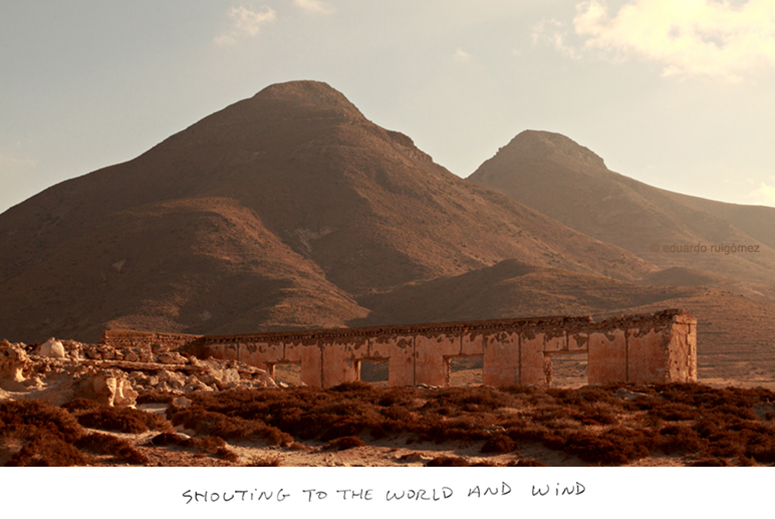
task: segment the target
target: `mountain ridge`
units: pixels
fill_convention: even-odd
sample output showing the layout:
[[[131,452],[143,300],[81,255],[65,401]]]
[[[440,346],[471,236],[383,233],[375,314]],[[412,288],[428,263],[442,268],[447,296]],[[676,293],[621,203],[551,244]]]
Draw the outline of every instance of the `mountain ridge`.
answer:
[[[0,330],[14,340],[42,340],[52,335],[95,341],[101,327],[128,327],[195,333],[245,331],[287,327],[343,326],[369,312],[355,301],[359,295],[392,290],[409,283],[460,274],[511,258],[530,263],[635,280],[655,270],[654,266],[621,249],[579,233],[526,206],[457,177],[434,162],[405,135],[379,127],[368,119],[338,91],[320,82],[295,82],[267,87],[249,99],[236,102],[173,135],[136,158],[53,186],[0,216],[0,294]]]

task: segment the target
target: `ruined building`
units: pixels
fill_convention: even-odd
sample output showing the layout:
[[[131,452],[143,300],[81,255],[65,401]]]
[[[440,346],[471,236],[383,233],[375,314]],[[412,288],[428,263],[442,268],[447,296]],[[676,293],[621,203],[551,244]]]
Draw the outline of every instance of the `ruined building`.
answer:
[[[545,317],[355,328],[325,329],[222,336],[200,336],[121,331],[106,331],[102,341],[117,348],[152,343],[196,352],[201,356],[237,360],[266,370],[273,376],[275,366],[282,364],[301,364],[301,382],[309,386],[326,388],[359,379],[363,362],[388,361],[388,382],[390,386],[418,385],[449,386],[451,360],[458,357],[482,357],[482,383],[494,386],[527,385],[546,386],[551,384],[552,360],[556,356],[571,353],[586,353],[587,359],[588,383],[627,382],[639,383],[662,382],[691,382],[697,380],[696,318],[680,310],[666,310],[654,314],[625,316],[594,322],[590,317]]]

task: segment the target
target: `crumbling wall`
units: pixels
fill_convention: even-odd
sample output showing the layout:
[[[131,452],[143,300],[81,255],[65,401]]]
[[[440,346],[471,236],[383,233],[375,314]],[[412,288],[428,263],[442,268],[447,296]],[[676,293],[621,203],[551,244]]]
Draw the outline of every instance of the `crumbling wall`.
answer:
[[[201,337],[200,335],[180,334],[149,332],[126,330],[104,330],[101,343],[112,348],[146,347],[163,348],[174,350],[191,342]]]
[[[589,317],[555,317],[340,329],[313,330],[228,336],[204,336],[193,339],[185,346],[215,357],[243,362],[271,372],[276,363],[301,362],[301,380],[310,387],[329,387],[359,379],[359,361],[376,359],[389,361],[389,386],[424,385],[442,386],[448,383],[448,359],[457,356],[483,356],[483,381],[484,385],[505,386],[518,384],[544,386],[551,384],[551,357],[555,354],[578,352],[588,354],[588,383],[696,381],[696,319],[681,310],[667,310],[653,314],[627,316],[595,322]]]

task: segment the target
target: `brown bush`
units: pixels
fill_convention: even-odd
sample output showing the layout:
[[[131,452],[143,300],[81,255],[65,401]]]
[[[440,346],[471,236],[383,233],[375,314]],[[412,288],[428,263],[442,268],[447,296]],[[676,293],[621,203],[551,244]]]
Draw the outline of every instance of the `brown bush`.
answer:
[[[365,444],[361,439],[355,436],[347,436],[334,439],[328,442],[324,447],[327,450],[340,450],[338,451],[364,446]]]
[[[517,444],[511,437],[504,433],[499,433],[490,437],[483,445],[481,449],[481,453],[506,453],[511,452],[517,448]]]
[[[111,407],[101,406],[81,412],[76,415],[79,423],[84,426],[96,429],[129,433],[143,433],[149,430],[171,430],[171,424],[158,415],[131,408],[121,408]]]
[[[92,433],[79,438],[74,444],[78,449],[85,450],[94,454],[113,455],[117,461],[133,465],[143,465],[148,463],[149,459],[125,440],[114,436],[100,433]]]
[[[255,456],[244,466],[253,467],[278,467],[282,465],[282,459],[278,456]]]
[[[335,392],[364,392],[368,393],[372,392],[376,390],[375,386],[369,383],[361,381],[354,381],[350,382],[346,382],[330,388],[330,391]]]
[[[513,461],[508,463],[508,466],[535,467],[544,467],[547,465],[537,460],[531,459],[520,459],[522,460]]]
[[[224,446],[216,449],[214,454],[221,459],[232,462],[236,462],[239,461],[239,456],[236,452]]]
[[[433,459],[428,461],[425,466],[432,467],[466,467],[471,466],[470,461],[465,458],[452,456],[443,456],[441,457],[437,457]]]
[[[137,404],[160,403],[171,404],[175,397],[177,396],[170,393],[155,390],[153,391],[145,392],[140,394],[137,398]]]
[[[753,459],[762,464],[775,464],[775,440],[771,440],[768,442],[762,442],[762,443],[749,446],[746,450],[744,456]]]
[[[635,431],[624,429],[611,429],[598,436],[587,433],[574,433],[567,439],[565,451],[575,455],[587,462],[598,465],[622,465],[649,455],[649,440],[646,436]]]
[[[243,439],[258,438],[266,440],[272,444],[279,445],[293,442],[293,437],[277,428],[269,425],[259,420],[247,420],[236,417],[230,417],[217,412],[206,411],[198,407],[178,408],[171,413],[171,420],[174,425],[182,425],[197,432],[197,434],[215,436],[228,439]]]
[[[706,445],[694,429],[686,426],[678,426],[674,425],[665,427],[660,430],[660,436],[658,440],[658,447],[667,454],[671,454],[675,452],[696,452],[702,449]]]
[[[730,465],[725,459],[717,457],[709,457],[707,458],[703,458],[690,463],[688,466],[693,467],[725,467]]]
[[[195,450],[198,454],[209,454],[231,462],[235,462],[239,460],[239,456],[235,452],[228,448],[223,438],[216,436],[210,436],[202,438],[189,438],[176,433],[161,433],[149,439],[146,444],[156,446],[176,446],[185,449]]]
[[[62,405],[62,408],[72,413],[89,410],[98,409],[104,406],[96,401],[83,398],[76,398]]]
[[[327,431],[325,431],[320,437],[321,440],[326,441],[347,436],[356,436],[360,434],[366,426],[366,424],[363,420],[355,418],[346,418],[335,422]]]
[[[38,434],[47,434],[67,442],[72,442],[83,434],[83,430],[73,416],[64,409],[36,400],[21,400],[15,401],[8,400],[0,402],[0,425],[5,433],[16,434],[32,437]]]
[[[90,464],[91,460],[85,456],[75,447],[69,443],[63,441],[61,437],[49,433],[43,432],[38,434],[22,447],[20,451],[13,455],[6,464],[6,466],[59,466],[63,467],[72,466],[85,466]]]
[[[462,388],[454,387],[440,390],[432,395],[428,400],[423,409],[427,411],[447,407],[458,410],[458,412],[475,412],[492,411],[499,408],[510,407],[515,404],[515,398],[510,393],[489,387],[482,387]]]

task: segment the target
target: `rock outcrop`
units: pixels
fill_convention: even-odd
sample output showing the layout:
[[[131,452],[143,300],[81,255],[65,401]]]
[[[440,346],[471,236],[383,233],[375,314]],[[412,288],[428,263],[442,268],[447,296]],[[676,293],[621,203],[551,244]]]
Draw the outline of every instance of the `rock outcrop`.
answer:
[[[265,370],[237,362],[212,359],[203,360],[160,346],[144,346],[117,348],[104,344],[89,344],[52,338],[40,345],[13,344],[6,341],[0,342],[0,398],[28,398],[44,400],[59,406],[75,398],[86,398],[106,405],[120,407],[134,406],[142,392],[160,391],[182,396],[190,392],[278,387]]]

